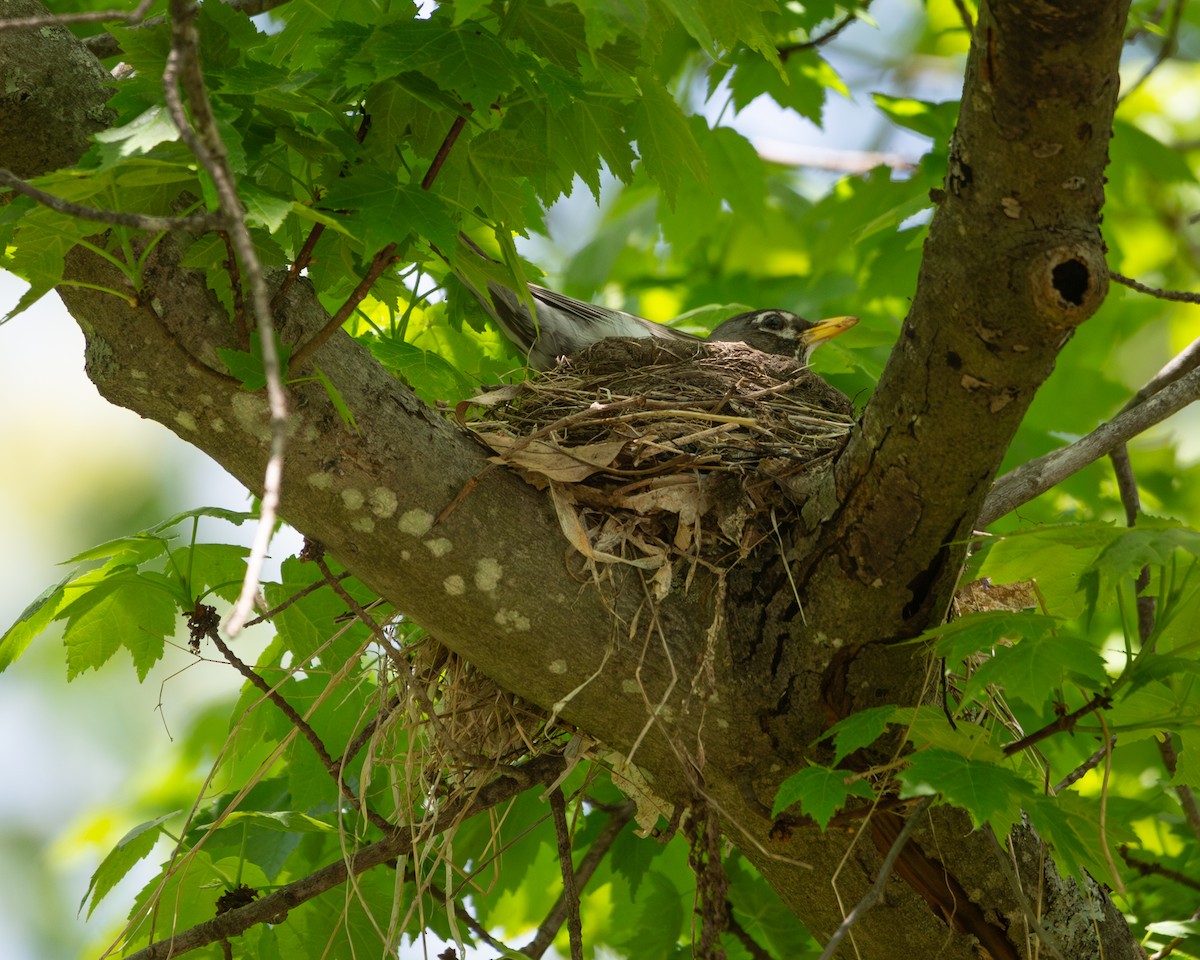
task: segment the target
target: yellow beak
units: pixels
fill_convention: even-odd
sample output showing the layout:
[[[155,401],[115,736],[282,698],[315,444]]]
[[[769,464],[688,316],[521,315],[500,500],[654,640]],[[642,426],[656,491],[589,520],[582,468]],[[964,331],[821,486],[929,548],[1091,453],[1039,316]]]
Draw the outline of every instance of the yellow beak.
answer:
[[[805,344],[817,345],[834,337],[853,327],[859,322],[859,318],[852,316],[840,316],[819,321],[802,334],[802,339]]]

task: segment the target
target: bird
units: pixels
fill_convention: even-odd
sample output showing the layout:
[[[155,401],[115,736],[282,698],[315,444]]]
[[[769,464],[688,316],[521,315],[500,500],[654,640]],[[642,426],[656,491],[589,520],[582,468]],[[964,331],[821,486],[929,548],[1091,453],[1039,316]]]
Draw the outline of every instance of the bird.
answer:
[[[534,284],[528,284],[537,320],[514,290],[488,279],[486,296],[473,284],[465,284],[534,370],[550,370],[561,357],[573,355],[604,339],[613,337],[634,338],[656,338],[700,342],[694,335],[623,311],[610,309],[576,299]],[[801,366],[807,366],[812,353],[825,342],[857,324],[858,317],[840,316],[813,322],[785,309],[760,309],[738,314],[717,326],[708,337],[709,341],[740,342],[765,353],[791,357]]]

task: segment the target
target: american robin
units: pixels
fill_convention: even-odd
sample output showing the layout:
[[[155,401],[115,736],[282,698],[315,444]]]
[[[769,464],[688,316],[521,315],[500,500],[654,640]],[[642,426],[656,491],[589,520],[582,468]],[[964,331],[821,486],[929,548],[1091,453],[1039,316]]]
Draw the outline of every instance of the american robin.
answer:
[[[467,285],[505,334],[526,357],[529,366],[540,371],[552,367],[560,357],[576,353],[601,340],[612,337],[653,338],[693,341],[700,340],[690,334],[631,314],[580,301],[533,284],[527,285],[536,307],[536,323],[515,292],[491,280],[486,286],[491,296],[483,296],[475,286]],[[813,322],[783,309],[765,309],[742,313],[718,325],[708,338],[714,341],[741,342],[766,353],[791,357],[806,365],[814,349],[858,323],[857,317],[845,316]]]

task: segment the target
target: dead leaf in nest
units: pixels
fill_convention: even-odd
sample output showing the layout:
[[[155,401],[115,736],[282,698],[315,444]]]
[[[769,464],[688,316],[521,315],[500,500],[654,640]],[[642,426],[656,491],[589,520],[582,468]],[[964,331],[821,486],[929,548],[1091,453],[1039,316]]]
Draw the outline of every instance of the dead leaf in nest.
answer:
[[[654,600],[663,600],[669,595],[673,578],[673,565],[666,561],[653,575],[649,584]]]
[[[498,431],[480,434],[490,447],[497,452],[504,463],[550,480],[570,483],[579,482],[610,466],[620,453],[625,444],[624,440],[617,440],[563,447],[552,441],[520,439]]]
[[[455,410],[456,416],[461,423],[465,423],[468,410],[473,406],[494,407],[511,401],[520,395],[522,389],[520,384],[509,384],[498,387],[462,401],[457,404]]]
[[[632,495],[612,495],[613,506],[623,507],[645,515],[663,512],[678,514],[682,523],[694,523],[697,517],[703,515],[707,508],[702,482],[696,476],[677,475],[657,478],[648,489]]]
[[[608,563],[624,563],[643,569],[655,569],[663,563],[663,557],[644,557],[637,559],[628,559],[597,548],[592,542],[586,527],[575,508],[575,501],[569,489],[562,483],[552,482],[549,487],[552,501],[560,527],[570,544],[582,555],[593,561]]]

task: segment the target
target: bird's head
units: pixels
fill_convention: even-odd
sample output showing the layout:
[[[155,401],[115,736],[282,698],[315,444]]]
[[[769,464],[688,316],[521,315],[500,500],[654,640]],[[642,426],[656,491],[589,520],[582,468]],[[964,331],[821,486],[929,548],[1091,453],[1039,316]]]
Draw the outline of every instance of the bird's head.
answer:
[[[709,339],[730,342],[741,342],[766,353],[793,357],[806,365],[813,351],[823,343],[858,323],[858,317],[846,316],[811,322],[787,310],[769,309],[743,313],[724,322],[715,328]]]

